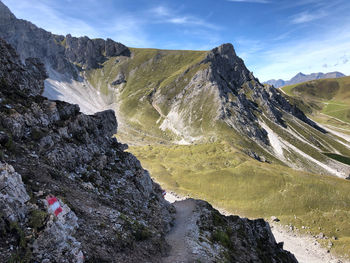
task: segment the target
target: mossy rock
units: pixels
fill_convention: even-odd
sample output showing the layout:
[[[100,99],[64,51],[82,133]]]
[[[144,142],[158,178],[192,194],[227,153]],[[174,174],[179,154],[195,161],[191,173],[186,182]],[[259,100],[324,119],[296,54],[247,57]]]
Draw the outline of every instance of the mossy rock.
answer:
[[[220,230],[216,230],[212,235],[212,240],[215,242],[222,244],[224,247],[229,248],[231,247],[231,241],[229,235],[225,232]]]
[[[45,226],[46,219],[48,215],[47,212],[40,210],[34,210],[30,213],[29,220],[29,225],[37,231],[41,229]]]

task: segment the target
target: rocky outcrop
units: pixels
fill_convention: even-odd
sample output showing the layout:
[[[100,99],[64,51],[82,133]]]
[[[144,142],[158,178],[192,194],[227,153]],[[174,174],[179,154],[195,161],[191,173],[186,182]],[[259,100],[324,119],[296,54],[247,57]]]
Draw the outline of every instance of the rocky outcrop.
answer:
[[[275,241],[268,223],[261,219],[255,220],[250,220],[236,216],[225,217],[205,201],[190,199],[174,202],[177,212],[175,223],[175,228],[169,235],[168,240],[172,242],[172,249],[169,256],[165,258],[164,263],[177,262],[274,262],[287,263],[298,262],[293,255],[283,250],[283,244]]]
[[[101,39],[92,39],[92,40],[87,37],[82,37],[78,38],[67,35],[65,38],[60,36],[61,42],[64,42],[65,50],[65,55],[69,61],[83,65],[88,69],[98,68],[103,62],[105,62],[107,57],[111,57],[115,56],[126,55],[128,56],[130,52],[129,49],[120,43],[117,43],[110,39],[105,40]]]
[[[277,90],[271,87],[266,87],[261,84],[245,66],[243,60],[237,56],[231,44],[224,44],[208,53],[207,58],[201,63],[210,63],[210,68],[209,81],[216,85],[219,90],[222,104],[221,118],[234,128],[243,134],[255,139],[259,143],[267,145],[269,144],[266,131],[259,126],[258,122],[258,118],[262,113],[266,114],[269,119],[283,127],[287,127],[283,118],[284,114],[288,113],[294,116],[325,134],[325,130],[321,128],[315,123],[306,117],[304,113],[295,106],[290,104]],[[231,98],[234,93],[235,99]]]
[[[112,85],[117,86],[115,85],[119,85],[125,83],[126,83],[125,75],[123,73],[119,73],[116,78],[111,84]]]
[[[155,261],[168,250],[164,237],[170,227],[172,207],[163,199],[161,188],[151,180],[147,171],[143,170],[138,160],[129,153],[125,152],[125,146],[112,137],[117,131],[117,123],[113,111],[106,111],[90,116],[79,113],[79,106],[57,101],[50,101],[41,96],[29,97],[22,93],[20,84],[27,80],[30,84],[37,76],[29,74],[19,75],[18,82],[3,82],[0,91],[0,122],[1,138],[0,157],[15,169],[23,178],[27,191],[32,197],[23,209],[19,209],[27,199],[13,204],[11,209],[6,206],[6,211],[21,211],[23,221],[17,220],[19,216],[14,216],[15,222],[9,221],[7,214],[1,213],[2,229],[6,234],[0,243],[12,240],[13,226],[16,225],[17,237],[13,237],[13,241],[7,242],[13,249],[0,256],[5,263],[11,257],[28,257],[41,262],[45,259],[51,260],[56,256],[56,262],[68,262],[70,257],[78,257],[83,250],[85,260],[99,262],[138,262],[145,259]],[[48,214],[44,198],[49,195],[56,195],[70,208],[64,208],[64,218],[53,219]],[[8,62],[1,69],[2,77],[12,73],[12,69],[20,66],[14,57],[7,57],[15,52],[9,46],[0,41],[0,58]],[[6,205],[10,205],[10,198],[5,195]],[[71,255],[66,253],[69,248],[74,248]]]
[[[202,252],[201,256],[205,263],[209,261],[213,262],[255,262],[288,263],[297,262],[294,255],[283,250],[283,243],[277,244],[268,223],[261,219],[251,220],[234,216],[225,217],[207,203],[202,201],[196,201],[195,214],[199,217],[197,221],[199,240],[203,243],[203,247],[209,246],[213,247],[212,251],[218,252],[214,258],[203,249],[197,249]],[[218,246],[221,248],[218,251]]]
[[[11,221],[20,221],[24,219],[27,212],[27,209],[25,204],[30,198],[28,194],[22,181],[21,175],[15,172],[14,168],[10,165],[0,162],[0,206],[1,216]]]
[[[27,88],[22,84],[42,80],[46,75],[37,76],[39,71],[24,70],[28,73],[18,74],[16,81],[8,82],[13,70],[21,67],[13,49],[0,40],[0,59],[6,63],[0,69],[0,73],[4,80],[0,88],[0,159],[0,232],[0,261],[45,262],[162,262],[169,252],[171,246],[166,241],[165,237],[173,224],[174,207],[162,198],[162,189],[152,181],[147,171],[142,168],[139,161],[131,154],[124,151],[127,147],[111,136],[117,132],[117,123],[113,111],[106,111],[89,116],[79,113],[79,106],[57,101],[51,101],[34,93],[23,93]],[[249,223],[243,220],[237,233],[232,220],[217,214],[221,229],[228,231],[223,242],[215,236],[216,226],[211,230],[212,220],[210,214],[217,212],[204,202],[199,202],[196,209],[198,217],[196,229],[200,232],[203,238],[211,238],[210,248],[205,248],[199,236],[191,241],[198,243],[199,249],[210,249],[221,252],[219,258],[230,256],[260,262],[269,259],[289,258],[293,262],[293,257],[276,244],[265,222]],[[46,197],[56,196],[62,209],[61,213],[55,214],[49,209]],[[226,245],[227,238],[236,244],[244,244],[239,251],[243,255],[237,255],[232,244]],[[239,235],[242,231],[248,235]],[[214,258],[209,260],[215,262]]]
[[[47,221],[44,228],[32,244],[33,248],[33,257],[43,262],[55,262],[58,258],[62,262],[73,262],[80,263],[84,262],[84,256],[81,247],[81,243],[77,241],[74,236],[79,226],[77,217],[73,211],[65,204],[60,199],[59,201],[62,211],[57,217],[48,209]],[[48,203],[42,200],[45,204],[48,208]]]
[[[78,77],[78,71],[83,68],[87,69],[98,68],[109,57],[124,55],[129,56],[130,52],[127,47],[110,39],[105,40],[101,39],[90,39],[86,37],[75,38],[70,35],[65,36],[55,35],[40,28],[25,20],[17,19],[5,5],[0,0],[0,38],[4,39],[16,49],[22,61],[28,58],[37,58],[48,67],[50,67],[60,73],[65,73],[76,78]]]
[[[20,63],[20,61],[17,55],[13,49],[9,47],[9,45],[0,39],[0,52],[4,55],[0,57],[0,85],[8,84],[10,86],[14,85],[18,85],[19,90],[29,95],[40,95],[43,91],[44,87],[43,80],[47,77],[44,66],[38,59],[30,58],[26,59],[24,65]]]
[[[181,90],[177,87],[178,93],[173,96],[167,95],[173,93],[172,84],[164,88],[167,92],[162,89],[155,90],[150,94],[153,108],[164,109],[166,105],[171,104],[169,113],[162,113],[167,116],[160,127],[162,129],[168,128],[173,131],[178,135],[187,132],[189,137],[196,135],[198,137],[204,134],[195,134],[195,131],[202,130],[204,126],[208,126],[208,124],[202,122],[215,122],[222,121],[245,137],[256,142],[264,148],[268,147],[270,144],[266,130],[259,126],[259,120],[262,116],[266,116],[269,120],[287,129],[287,125],[284,119],[285,115],[290,114],[322,132],[325,132],[322,128],[318,127],[315,123],[306,117],[304,113],[295,106],[291,105],[281,94],[279,91],[271,87],[264,87],[259,81],[246,67],[242,59],[237,56],[232,44],[224,44],[207,53],[206,57],[195,67],[201,67]],[[182,75],[175,80],[175,83],[180,83],[185,81]],[[205,112],[209,112],[207,116],[203,116]],[[198,118],[199,125],[195,123]],[[187,71],[193,70],[190,67]],[[212,131],[204,131],[208,133]]]

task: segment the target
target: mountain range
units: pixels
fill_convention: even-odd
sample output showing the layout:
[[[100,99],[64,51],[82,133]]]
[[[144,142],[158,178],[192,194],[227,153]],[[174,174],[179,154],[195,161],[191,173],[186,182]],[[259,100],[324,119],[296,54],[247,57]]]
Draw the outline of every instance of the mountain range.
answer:
[[[53,101],[43,97],[44,81],[47,77],[48,61],[53,62],[52,66],[80,82],[79,76],[72,71],[79,68],[59,54],[54,53],[47,61],[42,58],[24,58],[19,56],[11,45],[0,39],[0,235],[0,262],[156,262],[199,261],[203,262],[228,261],[250,261],[297,262],[292,254],[282,249],[283,244],[276,243],[268,223],[263,220],[250,220],[236,216],[225,217],[204,201],[190,199],[173,205],[165,201],[163,191],[151,178],[149,174],[132,154],[126,151],[127,145],[120,143],[114,136],[117,132],[118,125],[114,112],[108,110],[89,115],[81,114],[79,106],[57,100]],[[99,60],[110,46],[107,41],[91,42],[105,51],[97,52],[99,59],[78,60],[88,67],[98,67]],[[45,58],[51,43],[49,38],[48,45],[28,52],[41,52]],[[178,205],[186,208],[185,214],[177,209]],[[1,4],[1,13],[10,12]],[[176,232],[175,238],[169,238],[170,233]],[[22,39],[20,29],[15,35]],[[110,42],[115,47],[121,45]]]
[[[323,79],[334,78],[338,78],[345,77],[344,73],[339,72],[335,72],[323,73],[320,72],[318,73],[304,74],[300,72],[301,73],[296,74],[294,77],[287,81],[280,79],[277,80],[273,79],[269,80],[263,83],[266,84],[272,85],[276,88],[279,88],[284,86],[296,84],[312,80]]]
[[[0,28],[0,36],[14,46],[22,60],[31,57],[39,58],[45,64],[48,74],[43,95],[51,99],[58,99],[78,104],[83,112],[91,114],[106,109],[115,110],[119,124],[119,139],[132,145],[146,145],[150,143],[163,143],[187,144],[213,142],[225,139],[232,141],[238,150],[246,152],[258,159],[262,159],[313,172],[343,176],[349,174],[350,168],[337,163],[320,153],[318,149],[327,152],[335,148],[340,152],[347,153],[343,145],[337,141],[327,142],[332,139],[325,130],[305,116],[303,112],[287,101],[277,89],[263,86],[245,66],[243,60],[237,56],[232,44],[225,44],[210,51],[174,51],[150,49],[132,49],[112,40],[92,39],[86,37],[58,36],[37,27],[29,22],[18,19],[3,5],[1,9]],[[308,127],[311,137],[302,135],[298,130]],[[321,138],[319,146],[313,147],[311,138]],[[311,165],[305,164],[305,151],[310,152],[307,163]]]
[[[128,47],[112,40],[56,35],[38,27],[27,21],[16,18],[6,6],[0,2],[0,37],[15,49],[2,42],[4,57],[16,70],[3,69],[4,83],[2,104],[5,110],[2,119],[7,140],[3,152],[4,169],[10,174],[15,171],[22,175],[24,185],[41,197],[36,183],[49,189],[44,193],[58,195],[75,214],[80,226],[70,234],[75,238],[77,255],[82,251],[92,260],[109,261],[108,252],[118,243],[114,256],[124,259],[132,255],[130,262],[136,262],[144,257],[152,261],[162,260],[170,250],[166,238],[174,222],[175,207],[160,200],[161,191],[133,155],[125,151],[128,142],[130,149],[164,188],[209,201],[232,212],[253,218],[278,216],[284,224],[289,224],[317,235],[321,227],[326,237],[337,236],[331,249],[343,255],[349,245],[350,213],[348,208],[350,185],[347,179],[350,169],[347,159],[350,154],[350,145],[346,137],[312,118],[312,106],[291,93],[261,83],[247,68],[231,44],[227,43],[208,51],[165,50]],[[224,260],[226,256],[239,261],[240,254],[248,261],[254,257],[274,262],[294,262],[294,258],[280,248],[274,241],[266,223],[217,215],[211,207],[201,201],[191,201],[191,219],[196,220],[195,229],[186,228],[186,245],[195,252],[198,241],[202,242],[199,258],[206,261]],[[25,158],[36,159],[38,167],[44,166],[46,170],[31,172],[23,163]],[[46,219],[37,227],[35,239],[48,232],[49,225]],[[78,202],[69,201],[78,196],[90,212],[81,211]],[[34,252],[39,257],[44,252],[43,240]],[[12,72],[29,72],[27,82],[16,74]],[[33,209],[26,208],[24,200],[21,204],[27,219]],[[105,241],[102,233],[90,244],[96,231],[105,231]],[[99,251],[95,251],[96,242],[107,244]],[[13,93],[5,91],[13,86],[23,87]],[[234,233],[241,233],[243,238],[235,241]],[[233,253],[232,247],[243,248],[240,253]],[[38,210],[39,216],[45,209],[41,203]],[[97,215],[92,216],[91,204],[95,207]],[[249,229],[253,230],[246,235],[239,229]],[[18,221],[28,228],[28,220]],[[268,241],[262,250],[262,239]],[[101,222],[97,219],[100,214],[105,218]],[[64,190],[59,190],[59,184],[65,185]],[[231,232],[232,225],[239,232]],[[69,184],[73,184],[76,189],[70,189]],[[115,213],[119,219],[113,222]],[[116,199],[116,205],[109,205]],[[217,251],[214,244],[220,244]]]

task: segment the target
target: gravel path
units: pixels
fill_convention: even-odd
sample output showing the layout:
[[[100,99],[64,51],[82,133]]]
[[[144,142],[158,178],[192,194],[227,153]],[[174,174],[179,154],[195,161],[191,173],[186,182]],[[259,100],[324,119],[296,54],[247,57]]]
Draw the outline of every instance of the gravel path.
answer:
[[[278,224],[274,223],[270,223],[272,231],[274,235],[277,242],[284,242],[284,249],[289,251],[294,254],[297,259],[300,263],[348,263],[348,261],[333,257],[326,249],[321,247],[317,240],[311,236],[301,235],[297,233],[288,230],[282,226]]]
[[[295,232],[289,230],[277,223],[270,223],[272,231],[277,242],[284,242],[284,249],[293,253],[299,262],[300,263],[350,263],[349,261],[334,257],[324,248],[320,246],[320,245],[315,238],[309,235],[301,235]],[[173,262],[171,263],[189,262],[184,260],[187,257],[180,254],[186,249],[185,241],[181,243],[184,239],[186,231],[183,227],[181,230],[181,224],[186,224],[186,220],[190,220],[191,210],[195,204],[189,200],[182,201],[185,197],[180,196],[172,192],[166,194],[165,199],[175,205],[177,211],[177,215],[174,229],[170,234],[167,240],[173,247],[171,254],[164,262],[168,263]],[[224,215],[228,216],[231,214],[224,210],[216,208]],[[184,256],[181,259],[178,255]],[[186,255],[189,255],[188,250]]]
[[[191,199],[188,199],[183,201],[178,201],[173,203],[176,209],[176,213],[175,224],[173,228],[166,238],[167,242],[171,245],[171,249],[170,253],[168,257],[164,258],[163,263],[182,263],[193,262],[191,258],[192,258],[192,253],[188,249],[186,241],[186,234],[191,226],[190,222],[195,208],[195,201]]]

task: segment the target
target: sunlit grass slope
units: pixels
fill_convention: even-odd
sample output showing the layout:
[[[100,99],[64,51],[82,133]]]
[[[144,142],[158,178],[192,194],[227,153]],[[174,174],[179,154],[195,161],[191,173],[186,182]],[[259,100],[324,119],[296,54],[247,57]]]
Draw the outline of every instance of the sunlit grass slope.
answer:
[[[316,80],[294,85],[283,87],[282,90],[289,96],[302,100],[304,104],[310,106],[316,119],[322,123],[329,124],[332,122],[333,125],[338,126],[336,121],[350,123],[350,77],[344,77],[342,78],[332,79]],[[321,117],[323,115],[329,116],[327,117],[329,118]]]
[[[136,155],[141,161],[143,166],[150,171],[152,175],[165,189],[193,197],[204,199],[217,206],[234,213],[254,218],[276,216],[280,218],[285,225],[290,223],[299,228],[303,226],[310,227],[310,231],[315,235],[321,232],[330,237],[335,236],[339,239],[334,241],[333,252],[344,254],[350,249],[350,181],[329,176],[316,175],[294,170],[281,165],[258,162],[241,153],[227,143],[202,144],[187,146],[153,146],[131,147],[130,151]]]
[[[140,137],[139,140],[151,141],[155,141],[157,137],[164,140],[172,140],[174,135],[169,132],[164,132],[157,127],[156,123],[161,123],[162,119],[162,114],[152,104],[150,100],[152,93],[157,89],[165,89],[166,100],[171,100],[173,95],[176,95],[177,89],[183,88],[191,79],[195,73],[204,66],[198,63],[203,60],[207,52],[199,51],[185,51],[131,48],[132,54],[130,58],[126,57],[112,58],[105,62],[101,68],[87,72],[87,77],[90,83],[103,94],[113,96],[117,93],[118,95],[116,99],[121,115],[117,119],[132,128],[130,132],[134,132],[135,138]],[[126,80],[125,84],[116,86],[110,85],[120,74],[124,75]],[[156,137],[150,138],[138,134],[138,131],[145,131],[147,134]],[[166,115],[168,109],[162,109]],[[179,82],[178,78],[182,79]]]

